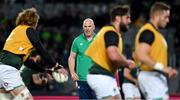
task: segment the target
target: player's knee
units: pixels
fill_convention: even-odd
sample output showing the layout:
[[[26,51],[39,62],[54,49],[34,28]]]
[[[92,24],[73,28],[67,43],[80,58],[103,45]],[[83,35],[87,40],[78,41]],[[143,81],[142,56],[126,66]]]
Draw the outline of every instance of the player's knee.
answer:
[[[134,98],[130,97],[126,97],[125,100],[134,100]]]
[[[24,100],[28,99],[29,100],[33,100],[33,98],[31,94],[27,88],[24,88],[19,94],[15,96],[13,100]]]
[[[13,97],[10,93],[0,93],[0,100],[11,100]]]

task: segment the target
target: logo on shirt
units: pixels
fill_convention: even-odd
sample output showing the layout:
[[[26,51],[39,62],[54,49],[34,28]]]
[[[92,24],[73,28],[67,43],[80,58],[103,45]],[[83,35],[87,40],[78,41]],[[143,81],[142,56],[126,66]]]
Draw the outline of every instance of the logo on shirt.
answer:
[[[8,83],[6,82],[4,82],[4,86],[7,87],[8,85]]]
[[[113,91],[115,94],[116,92],[116,88],[114,86]]]
[[[19,47],[20,52],[21,51],[25,49],[23,47]]]

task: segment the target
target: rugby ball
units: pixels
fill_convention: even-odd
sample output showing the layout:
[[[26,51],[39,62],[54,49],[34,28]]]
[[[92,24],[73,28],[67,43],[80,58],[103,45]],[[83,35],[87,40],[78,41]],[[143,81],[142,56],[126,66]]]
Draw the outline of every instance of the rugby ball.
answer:
[[[68,75],[67,74],[63,74],[59,72],[59,74],[57,71],[53,71],[52,74],[55,81],[59,83],[63,83],[67,81],[68,81]]]

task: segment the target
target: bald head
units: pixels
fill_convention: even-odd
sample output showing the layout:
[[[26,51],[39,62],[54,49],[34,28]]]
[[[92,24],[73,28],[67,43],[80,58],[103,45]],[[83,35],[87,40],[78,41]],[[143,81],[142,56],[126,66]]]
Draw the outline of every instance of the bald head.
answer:
[[[90,24],[94,25],[94,21],[90,18],[86,18],[83,22],[83,26],[87,23],[92,23]]]
[[[83,22],[83,29],[86,37],[87,35],[88,37],[92,35],[93,35],[95,28],[94,21],[92,19],[88,18],[86,18]]]

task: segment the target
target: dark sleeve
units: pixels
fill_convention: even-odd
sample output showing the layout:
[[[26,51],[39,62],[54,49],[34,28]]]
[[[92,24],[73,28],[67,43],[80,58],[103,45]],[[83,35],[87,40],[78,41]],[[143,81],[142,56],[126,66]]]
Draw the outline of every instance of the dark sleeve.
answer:
[[[48,54],[47,49],[46,51],[42,44],[39,37],[37,32],[32,28],[28,28],[26,32],[27,35],[30,41],[37,51],[41,56],[48,64],[51,68],[55,66],[56,62],[55,63],[55,59],[53,59],[53,57],[49,55],[49,52]]]
[[[146,30],[142,32],[139,39],[140,43],[142,42],[147,43],[147,44],[152,45],[152,44],[154,40],[154,35],[151,31],[147,30]]]
[[[45,68],[41,66],[36,63],[31,59],[27,59],[24,63],[24,65],[28,67],[29,68],[30,68],[35,71],[41,72],[45,72]]]
[[[112,31],[107,31],[109,32],[106,32],[104,36],[105,43],[106,49],[108,46],[115,45],[113,46],[118,46],[119,38],[117,34],[118,33],[116,33]]]

